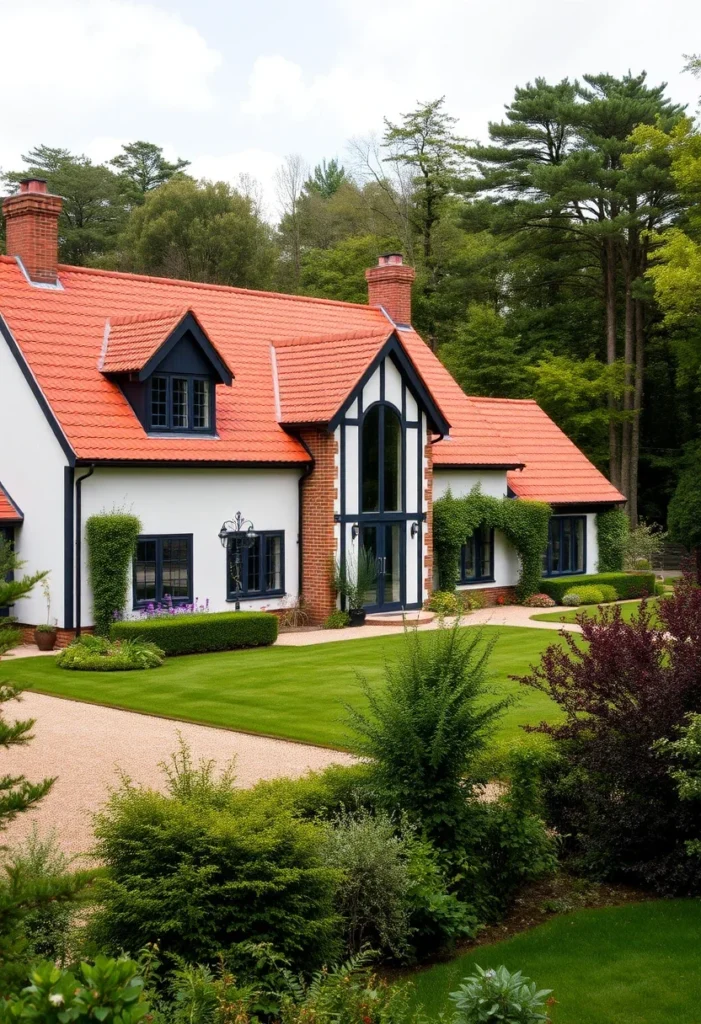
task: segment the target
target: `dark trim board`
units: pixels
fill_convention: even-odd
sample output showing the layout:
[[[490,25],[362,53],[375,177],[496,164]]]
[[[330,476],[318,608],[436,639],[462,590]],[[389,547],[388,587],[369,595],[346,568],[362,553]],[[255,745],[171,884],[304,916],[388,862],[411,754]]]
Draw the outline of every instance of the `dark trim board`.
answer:
[[[221,460],[212,461],[175,459],[171,460],[154,460],[142,459],[138,460],[88,459],[83,458],[76,460],[75,466],[95,466],[95,468],[129,468],[158,469],[171,469],[175,468],[200,470],[211,469],[277,469],[300,470],[314,461],[310,459],[302,459],[290,462],[270,462],[233,460],[229,461]],[[202,435],[193,435],[200,439]]]
[[[434,473],[444,471],[468,471],[477,472],[485,470],[489,471],[498,470],[514,470],[526,468],[524,463],[497,464],[468,464],[438,463],[434,462]],[[517,497],[517,495],[508,487],[508,497]]]
[[[208,337],[192,312],[188,312],[159,348],[150,358],[139,372],[138,379],[143,382],[155,372],[163,361],[173,350],[187,333],[191,334],[223,384],[230,386],[235,377]]]
[[[6,342],[45,417],[64,453],[70,465],[75,465],[76,456],[37,382],[20,348],[10,331],[4,319],[0,313],[0,333]]]
[[[63,616],[65,629],[73,629],[74,625],[74,487],[75,470],[73,466],[65,466],[64,471],[64,610]]]
[[[394,331],[367,368],[347,398],[329,423],[329,430],[333,432],[343,419],[347,411],[373,375],[378,366],[382,367],[386,358],[390,355],[397,365],[419,405],[423,408],[430,422],[439,434],[449,434],[450,425],[437,405],[423,381],[418,374],[410,358]]]

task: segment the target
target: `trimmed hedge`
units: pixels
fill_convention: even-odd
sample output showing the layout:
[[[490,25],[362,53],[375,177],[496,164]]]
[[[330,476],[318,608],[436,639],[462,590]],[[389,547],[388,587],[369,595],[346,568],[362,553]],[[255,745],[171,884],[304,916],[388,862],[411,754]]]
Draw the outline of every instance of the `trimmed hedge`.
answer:
[[[655,578],[654,573],[639,573],[635,574],[619,573],[602,573],[599,574],[572,576],[544,579],[540,580],[540,590],[550,596],[560,605],[567,592],[579,586],[604,584],[614,587],[619,599],[631,599],[655,595]]]
[[[209,652],[269,645],[276,641],[278,630],[278,621],[275,615],[263,612],[223,612],[179,615],[141,620],[125,620],[112,623],[109,636],[114,639],[137,639],[154,643],[168,655]]]

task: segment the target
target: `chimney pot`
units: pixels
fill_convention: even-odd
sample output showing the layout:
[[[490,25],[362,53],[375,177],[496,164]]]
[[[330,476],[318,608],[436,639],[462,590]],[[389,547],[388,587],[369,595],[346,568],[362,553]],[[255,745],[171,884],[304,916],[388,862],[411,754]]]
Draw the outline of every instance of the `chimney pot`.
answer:
[[[411,321],[411,294],[415,273],[414,268],[404,264],[402,253],[393,252],[380,255],[376,266],[366,270],[365,275],[368,283],[369,305],[382,307],[396,325],[409,325]]]
[[[48,193],[46,179],[26,178],[21,181],[19,192],[6,198],[2,204],[6,223],[6,251],[9,256],[18,257],[31,281],[38,284],[53,285],[57,284],[58,248],[58,223],[62,205],[61,197]]]
[[[20,185],[20,193],[40,193],[47,194],[48,192],[46,179],[36,178],[26,178],[21,180]]]

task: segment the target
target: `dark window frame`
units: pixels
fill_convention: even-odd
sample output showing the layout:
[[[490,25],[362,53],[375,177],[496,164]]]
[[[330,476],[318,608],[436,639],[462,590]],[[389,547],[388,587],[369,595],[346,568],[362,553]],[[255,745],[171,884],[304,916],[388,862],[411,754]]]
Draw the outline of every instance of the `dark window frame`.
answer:
[[[544,555],[543,578],[586,574],[587,568],[587,514],[563,514],[551,516],[548,527],[548,545]],[[555,525],[559,530],[559,548],[561,553],[563,549],[563,537],[565,520],[572,524],[579,520],[583,522],[582,569],[562,568],[553,570],[552,566],[553,554],[553,535]],[[570,544],[570,564],[577,563],[575,544]],[[570,536],[576,536],[576,532],[570,528]]]
[[[230,567],[232,552],[231,544],[227,542],[226,553],[226,602],[232,602],[246,600],[257,600],[285,596],[285,530],[268,530],[256,532],[255,544],[259,544],[259,581],[262,585],[262,589],[252,590],[248,589],[248,556],[251,549],[244,546],[241,571],[242,587],[240,591],[233,589],[233,582]],[[267,589],[265,576],[266,550],[267,543],[270,538],[280,538],[280,588]],[[230,534],[230,540],[246,537],[246,532]]]
[[[194,374],[175,372],[157,372],[149,378],[147,392],[147,419],[149,432],[155,434],[169,433],[178,434],[211,435],[215,433],[215,413],[216,409],[215,396],[215,381],[209,376],[202,374]],[[194,412],[194,381],[209,381],[209,427],[197,427],[193,426]],[[173,426],[173,383],[175,379],[188,381],[187,396],[188,427]],[[166,381],[166,425],[154,425],[153,420],[153,403],[152,396],[154,380]]]
[[[495,532],[493,526],[487,529],[490,547],[490,559],[489,572],[486,576],[481,574],[482,559],[484,540],[483,531],[485,527],[478,527],[471,536],[461,548],[460,561],[460,584],[468,584],[494,582]],[[474,543],[474,564],[477,571],[475,575],[466,576],[466,566],[467,560],[466,556],[468,545]]]
[[[187,567],[189,586],[189,592],[188,597],[172,598],[173,605],[192,604],[194,600],[193,557],[193,534],[179,533],[177,534],[149,534],[139,535],[133,560],[132,575],[132,602],[134,610],[145,608],[152,604],[164,603],[165,597],[163,590],[162,572],[163,566],[163,541],[186,540],[188,545]],[[156,594],[155,598],[138,599],[136,573],[138,544],[142,542],[156,542],[156,571],[155,586]]]
[[[371,403],[368,407],[363,409],[358,421],[358,502],[359,514],[370,518],[404,514],[406,502],[406,415],[391,402],[381,399]],[[364,431],[368,415],[379,407],[379,418],[377,448],[378,476],[377,482],[378,494],[378,509],[365,509],[363,489],[364,481],[365,443]],[[399,425],[400,458],[397,502],[401,507],[397,509],[387,510],[385,497],[386,485],[385,475],[386,463],[385,422],[388,409],[395,417]]]

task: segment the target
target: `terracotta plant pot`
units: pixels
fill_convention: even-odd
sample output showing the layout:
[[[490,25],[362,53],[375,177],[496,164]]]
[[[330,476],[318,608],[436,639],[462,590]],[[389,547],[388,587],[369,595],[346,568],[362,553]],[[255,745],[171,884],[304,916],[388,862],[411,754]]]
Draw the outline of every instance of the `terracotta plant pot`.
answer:
[[[350,626],[361,626],[364,624],[366,616],[366,611],[363,609],[350,609],[349,612]]]
[[[52,629],[50,630],[34,630],[34,640],[37,646],[40,651],[53,651],[57,637],[57,629]]]

